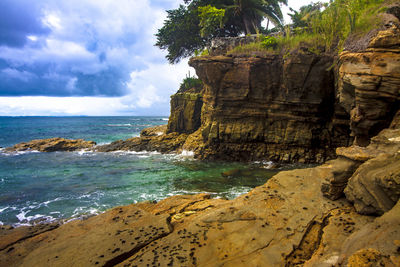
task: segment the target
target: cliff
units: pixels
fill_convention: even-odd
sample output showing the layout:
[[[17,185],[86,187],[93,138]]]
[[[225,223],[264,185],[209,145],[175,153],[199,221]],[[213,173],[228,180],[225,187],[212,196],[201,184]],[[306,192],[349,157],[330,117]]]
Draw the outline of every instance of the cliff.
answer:
[[[334,156],[334,148],[338,146],[347,146],[350,142],[347,123],[339,124],[332,128],[332,123],[335,118],[335,98],[334,73],[330,68],[333,63],[333,58],[326,55],[315,55],[305,48],[292,52],[289,58],[276,55],[260,57],[215,56],[192,58],[189,64],[195,68],[197,74],[204,84],[203,99],[203,106],[201,116],[201,136],[206,148],[198,154],[202,158],[213,158],[235,160],[246,160],[267,159],[276,161],[295,162],[322,162]]]

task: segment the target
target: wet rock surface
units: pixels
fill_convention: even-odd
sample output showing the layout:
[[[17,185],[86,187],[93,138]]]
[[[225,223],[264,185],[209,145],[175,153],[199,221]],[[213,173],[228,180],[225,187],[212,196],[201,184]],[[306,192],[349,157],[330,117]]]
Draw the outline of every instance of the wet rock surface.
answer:
[[[187,138],[187,134],[180,134],[175,132],[173,133],[167,134],[136,137],[124,140],[119,140],[106,145],[97,146],[94,150],[100,152],[123,151],[138,151],[136,152],[145,151],[155,151],[163,153],[167,153],[176,152],[182,147]]]
[[[160,136],[166,133],[167,129],[167,125],[159,125],[161,126],[156,126],[148,128],[143,129],[140,134],[141,138],[142,137]]]
[[[94,147],[96,143],[92,141],[87,141],[80,139],[73,140],[61,138],[51,138],[49,139],[43,139],[33,140],[29,142],[20,143],[13,146],[5,149],[6,152],[12,152],[32,150],[37,151],[43,152],[66,151],[73,151],[85,149],[90,149]]]

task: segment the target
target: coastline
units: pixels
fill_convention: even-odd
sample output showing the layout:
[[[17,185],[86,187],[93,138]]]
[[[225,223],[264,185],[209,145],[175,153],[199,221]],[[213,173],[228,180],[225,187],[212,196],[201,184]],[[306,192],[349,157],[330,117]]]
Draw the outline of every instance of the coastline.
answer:
[[[344,199],[333,201],[323,197],[320,188],[323,181],[327,176],[332,176],[332,164],[327,164],[312,168],[280,172],[263,185],[255,188],[248,193],[231,200],[212,199],[207,194],[175,196],[156,202],[145,202],[114,208],[102,214],[82,220],[77,220],[61,225],[41,225],[34,227],[25,227],[7,230],[2,227],[0,258],[7,266],[21,266],[45,263],[52,266],[81,265],[90,266],[141,266],[146,264],[166,266],[170,263],[181,266],[214,266],[218,265],[235,266],[255,266],[266,263],[270,266],[290,266],[307,263],[311,266],[320,266],[348,261],[351,252],[343,249],[356,236],[378,220],[373,216],[359,215],[351,204]],[[385,232],[392,231],[391,239],[400,238],[397,223],[386,227]],[[375,246],[386,241],[385,247],[393,247],[386,234],[382,241],[374,240]],[[400,213],[396,213],[397,205],[392,212],[399,223]]]

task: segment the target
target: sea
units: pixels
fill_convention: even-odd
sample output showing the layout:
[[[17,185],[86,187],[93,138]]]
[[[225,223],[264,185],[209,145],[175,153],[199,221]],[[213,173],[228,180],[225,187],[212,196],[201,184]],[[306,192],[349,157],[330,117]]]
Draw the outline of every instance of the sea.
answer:
[[[105,144],[118,140],[139,136],[142,129],[168,123],[168,117],[159,117],[0,117],[0,225],[18,226],[59,221],[64,222],[98,214],[117,206],[146,201],[157,201],[173,195],[184,194],[209,193],[212,197],[232,199],[249,191],[253,188],[264,183],[281,169],[269,169],[271,162],[254,162],[250,163],[203,161],[195,160],[189,150],[181,154],[162,154],[156,151],[120,151],[103,153],[87,151],[42,153],[35,151],[5,153],[4,148],[22,142],[38,139],[57,137],[91,140],[99,144]]]

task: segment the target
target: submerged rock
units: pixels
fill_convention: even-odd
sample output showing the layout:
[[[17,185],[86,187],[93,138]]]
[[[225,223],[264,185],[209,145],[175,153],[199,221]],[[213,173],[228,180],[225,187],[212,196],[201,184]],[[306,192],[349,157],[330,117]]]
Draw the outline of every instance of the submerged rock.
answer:
[[[5,149],[6,152],[11,152],[22,151],[33,150],[43,152],[66,151],[73,151],[85,149],[90,149],[94,147],[96,143],[92,141],[87,141],[80,139],[73,140],[61,138],[52,138],[48,139],[43,139],[33,140],[29,142],[25,142],[17,144],[11,147]]]

